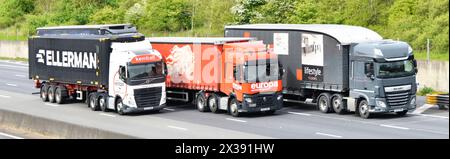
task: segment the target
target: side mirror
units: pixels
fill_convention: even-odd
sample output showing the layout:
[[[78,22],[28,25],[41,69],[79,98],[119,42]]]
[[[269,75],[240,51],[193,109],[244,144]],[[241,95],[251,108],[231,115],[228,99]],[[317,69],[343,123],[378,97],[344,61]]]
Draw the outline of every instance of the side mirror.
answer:
[[[416,75],[418,72],[418,67],[417,69],[418,64],[417,66],[417,60],[414,59],[413,62],[414,67]]]
[[[120,79],[125,80],[126,78],[126,70],[125,66],[120,66],[119,69],[119,75]]]

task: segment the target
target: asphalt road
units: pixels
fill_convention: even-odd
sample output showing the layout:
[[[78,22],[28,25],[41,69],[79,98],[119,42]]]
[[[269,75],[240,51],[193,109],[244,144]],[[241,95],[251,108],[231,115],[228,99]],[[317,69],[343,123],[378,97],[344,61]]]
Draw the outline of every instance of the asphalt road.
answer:
[[[52,119],[94,127],[144,138],[254,138],[280,138],[321,139],[325,138],[338,139],[342,138],[357,139],[365,138],[376,139],[380,138],[387,139],[395,138],[404,139],[440,138],[449,139],[449,124],[448,111],[439,110],[432,114],[409,114],[405,117],[398,117],[393,114],[389,114],[377,116],[372,119],[363,119],[351,114],[342,115],[332,114],[323,114],[316,110],[313,105],[289,104],[281,110],[270,116],[260,115],[250,115],[239,118],[234,118],[226,114],[199,113],[192,105],[180,104],[173,104],[159,113],[144,113],[125,116],[120,116],[112,112],[93,112],[83,103],[73,103],[61,105],[44,103],[39,99],[39,95],[32,95],[39,90],[32,88],[33,82],[27,78],[28,66],[23,64],[0,61],[0,105],[0,109],[22,112]],[[422,104],[424,99],[419,99],[417,103]]]

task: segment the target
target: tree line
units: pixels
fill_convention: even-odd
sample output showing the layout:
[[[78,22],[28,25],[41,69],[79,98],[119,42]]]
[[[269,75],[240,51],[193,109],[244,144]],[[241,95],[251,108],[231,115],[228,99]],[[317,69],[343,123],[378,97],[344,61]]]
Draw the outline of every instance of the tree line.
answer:
[[[137,25],[140,31],[148,35],[166,35],[161,33],[185,33],[192,36],[223,36],[223,26],[233,24],[268,23],[315,24],[343,24],[367,27],[379,33],[385,38],[406,41],[412,45],[415,50],[426,50],[427,39],[431,40],[433,50],[442,53],[448,53],[449,47],[448,43],[449,27],[449,0],[429,0],[425,1],[409,0],[0,0],[0,30],[14,28],[28,35],[32,35],[37,27],[47,26],[122,23],[131,23]]]

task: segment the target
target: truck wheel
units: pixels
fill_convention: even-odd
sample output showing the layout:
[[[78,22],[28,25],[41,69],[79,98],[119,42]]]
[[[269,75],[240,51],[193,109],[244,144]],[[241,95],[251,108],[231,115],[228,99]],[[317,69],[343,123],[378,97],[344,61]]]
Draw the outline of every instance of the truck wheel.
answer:
[[[346,111],[346,104],[343,100],[343,98],[341,94],[335,94],[332,96],[331,103],[332,107],[334,111],[338,114],[344,114]]]
[[[40,91],[40,96],[43,102],[47,102],[48,100],[48,85],[49,84],[45,83],[41,86]]]
[[[238,105],[239,103],[236,98],[234,98],[230,101],[228,111],[230,114],[231,115],[234,117],[239,117],[241,115],[238,110]]]
[[[362,100],[359,104],[358,108],[358,112],[361,117],[367,119],[371,117],[371,115],[369,111],[369,106],[367,101],[366,100]]]
[[[61,104],[63,104],[65,99],[64,100],[65,96],[63,90],[65,90],[63,87],[65,86],[57,86],[55,90],[55,99],[56,103]]]
[[[116,112],[120,115],[124,115],[125,113],[123,111],[123,106],[122,99],[120,98],[118,98],[116,102],[116,106],[115,109],[116,107]]]
[[[90,110],[97,111],[99,110],[99,106],[97,100],[96,102],[97,93],[90,93],[89,96],[89,101],[88,106],[92,109]]]
[[[196,101],[197,109],[201,112],[206,112],[210,109],[207,106],[206,102],[206,98],[204,94],[202,93],[200,93],[197,97]]]
[[[330,113],[332,108],[331,109],[330,102],[331,104],[330,99],[330,94],[328,93],[322,93],[319,97],[317,104],[320,111],[324,113]]]
[[[48,92],[48,100],[50,103],[54,103],[56,102],[55,99],[55,85],[50,85],[47,92]]]
[[[408,110],[405,110],[401,112],[397,112],[395,113],[399,116],[405,116],[408,112]]]
[[[106,95],[102,93],[100,94],[99,95],[98,100],[99,108],[104,112],[108,112],[108,110],[106,102]]]
[[[211,112],[215,113],[219,113],[218,99],[217,95],[213,94],[211,94],[208,99],[208,106]]]

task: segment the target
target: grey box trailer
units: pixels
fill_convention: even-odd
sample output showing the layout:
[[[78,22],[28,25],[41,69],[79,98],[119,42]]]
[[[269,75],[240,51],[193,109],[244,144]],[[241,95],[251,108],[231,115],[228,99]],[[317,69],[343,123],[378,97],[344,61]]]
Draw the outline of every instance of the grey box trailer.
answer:
[[[160,110],[165,104],[165,85],[164,81],[165,77],[162,72],[158,76],[136,79],[128,78],[128,77],[141,72],[132,72],[139,71],[148,67],[150,70],[156,67],[164,66],[160,53],[150,48],[152,47],[145,40],[145,36],[137,31],[135,27],[129,24],[112,24],[110,25],[93,25],[46,27],[37,29],[37,35],[29,38],[29,78],[35,80],[35,87],[40,89],[41,98],[45,102],[54,102],[61,104],[66,100],[71,99],[84,100],[94,110],[105,110],[112,109],[116,110],[119,114],[123,114],[136,111],[153,110]],[[133,88],[136,87],[142,87],[150,84],[155,84],[155,88],[150,87],[143,89]],[[126,97],[136,97],[134,98],[124,98]]]
[[[415,108],[415,73],[408,72],[406,76],[395,79],[384,79],[379,76],[380,65],[383,63],[407,61],[415,64],[414,58],[411,47],[407,43],[388,40],[384,40],[379,34],[366,28],[355,26],[327,24],[255,24],[249,25],[225,26],[225,37],[254,37],[273,47],[275,53],[279,55],[279,61],[286,70],[283,79],[284,98],[288,101],[311,101],[317,104],[319,109],[326,113],[334,111],[341,113],[345,111],[357,111],[362,117],[369,117],[371,113],[396,112],[403,116],[407,111]],[[401,99],[401,104],[389,101],[385,88],[397,88],[401,89],[408,88],[408,95]],[[376,68],[371,70],[376,77],[365,76],[367,70],[363,64],[367,63],[373,68],[374,63]],[[361,103],[364,109],[361,115],[360,107]]]

